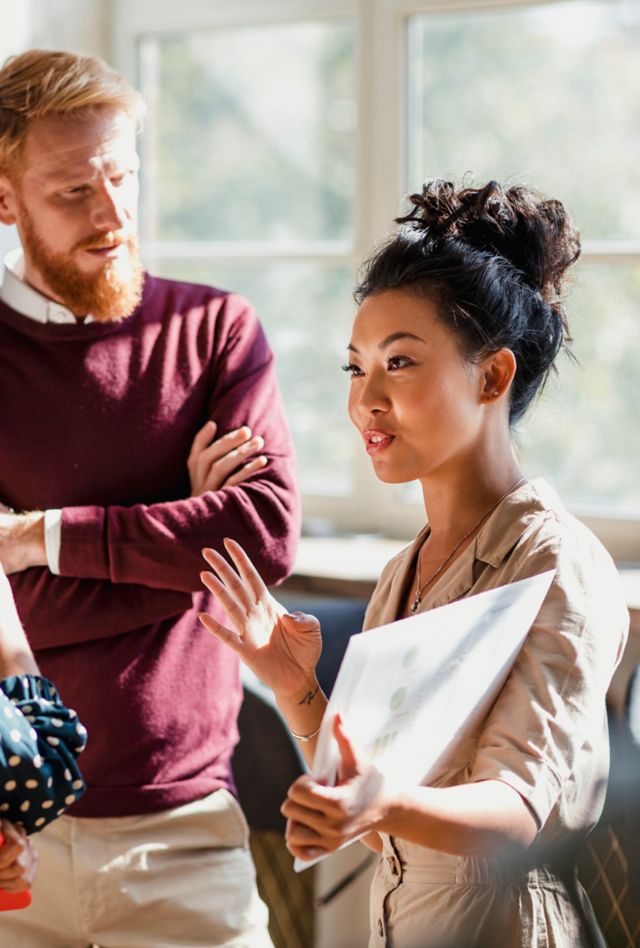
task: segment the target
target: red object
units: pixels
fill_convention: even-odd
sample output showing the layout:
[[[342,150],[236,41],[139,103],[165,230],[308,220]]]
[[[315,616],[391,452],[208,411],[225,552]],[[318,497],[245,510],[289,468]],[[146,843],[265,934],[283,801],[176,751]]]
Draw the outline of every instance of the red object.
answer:
[[[30,891],[26,891],[17,893],[11,893],[0,889],[0,911],[14,910],[28,907],[32,900]],[[0,832],[0,846],[4,845],[4,838]]]

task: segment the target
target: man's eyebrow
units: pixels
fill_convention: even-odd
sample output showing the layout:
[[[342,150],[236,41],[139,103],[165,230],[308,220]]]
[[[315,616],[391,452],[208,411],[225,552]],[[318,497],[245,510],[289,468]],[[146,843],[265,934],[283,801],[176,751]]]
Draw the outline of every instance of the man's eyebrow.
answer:
[[[87,182],[93,179],[99,178],[101,173],[111,174],[128,173],[135,173],[139,171],[139,163],[138,159],[122,160],[116,157],[105,162],[103,168],[93,168],[83,163],[79,166],[63,162],[49,168],[43,174],[43,178],[48,184],[59,187],[80,182]]]

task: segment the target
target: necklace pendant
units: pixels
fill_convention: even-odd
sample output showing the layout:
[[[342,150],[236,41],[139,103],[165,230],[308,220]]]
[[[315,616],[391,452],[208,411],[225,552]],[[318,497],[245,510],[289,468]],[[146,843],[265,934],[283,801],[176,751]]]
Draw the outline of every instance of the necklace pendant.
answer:
[[[419,594],[417,594],[412,604],[410,611],[410,615],[415,615],[417,612],[420,605],[421,600]]]

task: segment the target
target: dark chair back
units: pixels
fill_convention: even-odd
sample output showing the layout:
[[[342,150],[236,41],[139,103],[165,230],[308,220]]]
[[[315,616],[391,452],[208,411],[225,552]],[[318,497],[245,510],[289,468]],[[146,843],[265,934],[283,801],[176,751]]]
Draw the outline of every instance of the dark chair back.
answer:
[[[640,665],[631,677],[624,713],[620,719],[610,714],[611,770],[606,802],[601,820],[582,848],[579,859],[579,875],[593,905],[598,921],[610,948],[637,948],[640,944]]]

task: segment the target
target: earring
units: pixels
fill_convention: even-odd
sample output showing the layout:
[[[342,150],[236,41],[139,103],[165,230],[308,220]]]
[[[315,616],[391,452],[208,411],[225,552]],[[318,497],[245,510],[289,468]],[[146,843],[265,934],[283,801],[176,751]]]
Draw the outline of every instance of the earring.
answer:
[[[493,397],[498,397],[500,394],[499,390],[495,389],[491,393]]]

